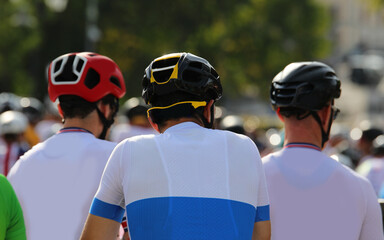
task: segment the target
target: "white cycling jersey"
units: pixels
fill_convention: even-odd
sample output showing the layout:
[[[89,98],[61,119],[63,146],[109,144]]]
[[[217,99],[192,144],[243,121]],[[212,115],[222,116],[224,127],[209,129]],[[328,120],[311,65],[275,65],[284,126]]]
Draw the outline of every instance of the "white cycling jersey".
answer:
[[[23,210],[27,232],[27,239],[32,240],[72,240],[79,239],[94,195],[97,190],[103,171],[109,156],[116,144],[111,142],[98,139],[93,135],[85,130],[77,128],[66,128],[42,143],[35,146],[22,157],[12,168],[8,178],[15,190]]]
[[[226,131],[206,129],[192,122],[186,122],[168,128],[163,134],[134,137],[123,141],[115,149],[111,156],[106,168],[98,191],[93,202],[90,213],[94,215],[115,220],[119,222],[126,207],[127,219],[131,240],[142,239],[251,239],[254,222],[269,220],[269,205],[264,173],[259,153],[254,143],[247,137]]]
[[[383,240],[383,228],[380,208],[374,191],[368,180],[360,176],[347,167],[322,153],[318,147],[308,144],[288,144],[285,148],[262,158],[265,169],[270,200],[271,212],[272,240],[288,239],[301,240],[348,240]]]

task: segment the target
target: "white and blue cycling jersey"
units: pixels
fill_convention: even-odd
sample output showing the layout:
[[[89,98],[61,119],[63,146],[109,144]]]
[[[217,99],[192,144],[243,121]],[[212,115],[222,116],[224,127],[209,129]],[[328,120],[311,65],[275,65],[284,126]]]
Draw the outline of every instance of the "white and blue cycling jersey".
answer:
[[[91,214],[120,222],[126,208],[129,231],[132,240],[141,239],[251,239],[255,222],[269,220],[269,203],[264,173],[259,153],[253,141],[245,136],[226,131],[206,129],[192,122],[187,122],[168,128],[163,134],[157,135],[133,137],[122,142],[116,147],[110,158],[90,211]]]

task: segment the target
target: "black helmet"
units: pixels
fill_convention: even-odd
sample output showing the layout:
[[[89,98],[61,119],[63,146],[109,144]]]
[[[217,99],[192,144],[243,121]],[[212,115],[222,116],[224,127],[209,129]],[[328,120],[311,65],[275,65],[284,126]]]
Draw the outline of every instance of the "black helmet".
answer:
[[[332,68],[325,64],[318,62],[295,62],[297,63],[292,63],[285,67],[280,73],[276,75],[271,84],[270,95],[271,104],[275,110],[280,107],[289,107],[302,109],[312,111],[318,111],[328,104],[329,101],[340,97],[341,90],[340,89],[340,81]]]
[[[147,104],[156,105],[156,98],[178,92],[188,93],[188,95],[193,95],[196,99],[204,101],[214,100],[216,101],[222,97],[222,88],[219,75],[217,73],[207,60],[190,53],[174,53],[165,55],[154,60],[150,64],[146,69],[142,83],[143,88],[142,95],[143,98]],[[174,101],[177,102],[176,98]]]

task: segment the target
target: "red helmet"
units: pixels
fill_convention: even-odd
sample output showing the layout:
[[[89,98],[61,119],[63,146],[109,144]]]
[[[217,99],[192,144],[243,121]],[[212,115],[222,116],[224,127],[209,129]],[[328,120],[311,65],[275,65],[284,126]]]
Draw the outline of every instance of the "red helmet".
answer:
[[[60,95],[76,95],[81,97],[90,102],[96,102],[110,93],[119,99],[125,94],[126,90],[123,76],[117,64],[108,57],[94,53],[88,52],[82,52],[80,53],[71,53],[60,56],[51,62],[48,71],[48,91],[51,101],[55,101]]]

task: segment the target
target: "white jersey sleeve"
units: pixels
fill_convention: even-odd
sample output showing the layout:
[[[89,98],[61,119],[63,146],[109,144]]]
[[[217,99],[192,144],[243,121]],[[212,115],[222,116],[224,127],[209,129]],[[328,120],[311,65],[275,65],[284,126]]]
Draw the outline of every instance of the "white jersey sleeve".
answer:
[[[103,174],[99,187],[91,206],[90,213],[97,216],[121,222],[125,211],[124,196],[122,185],[122,178],[120,170],[121,168],[121,156],[124,150],[123,144],[119,144],[114,150],[111,155],[109,159]]]
[[[260,156],[257,162],[259,166],[258,167],[259,184],[258,193],[258,204],[256,212],[256,217],[255,222],[262,221],[269,221],[270,219],[270,214],[269,199],[266,180],[265,172],[263,166]]]

